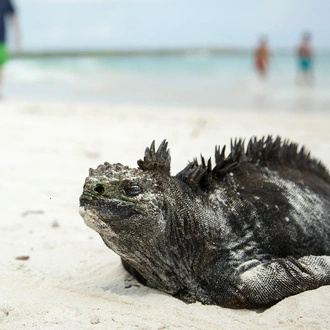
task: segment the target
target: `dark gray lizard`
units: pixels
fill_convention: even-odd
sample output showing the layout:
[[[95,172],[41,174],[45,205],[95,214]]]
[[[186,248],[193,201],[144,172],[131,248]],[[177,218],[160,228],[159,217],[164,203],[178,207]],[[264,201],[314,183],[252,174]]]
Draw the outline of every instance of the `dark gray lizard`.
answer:
[[[256,308],[269,306],[286,297],[330,283],[330,175],[325,167],[296,144],[269,137],[258,140],[252,137],[245,149],[243,140],[232,142],[230,154],[226,157],[224,148],[215,147],[215,167],[202,157],[200,163],[195,159],[175,176],[170,176],[170,156],[166,141],[162,142],[157,151],[154,143],[146,149],[144,159],[138,161],[138,169],[133,169],[123,165],[105,163],[94,170],[90,169],[80,201],[80,213],[87,225],[99,233],[106,245],[121,257],[125,268],[142,283],[189,302],[199,301],[205,304],[213,304],[234,308]]]

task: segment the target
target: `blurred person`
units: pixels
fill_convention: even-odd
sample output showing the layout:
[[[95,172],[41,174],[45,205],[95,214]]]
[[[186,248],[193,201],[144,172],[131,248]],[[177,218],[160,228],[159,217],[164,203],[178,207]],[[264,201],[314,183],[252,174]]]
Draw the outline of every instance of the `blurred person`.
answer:
[[[306,33],[305,33],[302,38],[301,42],[298,47],[297,51],[298,59],[298,73],[297,78],[299,83],[300,82],[302,81],[311,83],[313,79],[312,66],[312,49],[310,43],[310,38],[311,40],[310,34]]]
[[[267,44],[267,39],[263,37],[264,38],[261,38],[257,47],[254,54],[255,58],[255,67],[261,78],[265,78],[267,69],[268,69],[269,52]]]
[[[6,42],[6,26],[8,22],[14,34],[14,38],[15,46],[18,47],[20,42],[19,29],[18,21],[15,8],[11,0],[0,0],[0,90],[2,84],[3,64],[7,61],[8,57],[8,52]]]

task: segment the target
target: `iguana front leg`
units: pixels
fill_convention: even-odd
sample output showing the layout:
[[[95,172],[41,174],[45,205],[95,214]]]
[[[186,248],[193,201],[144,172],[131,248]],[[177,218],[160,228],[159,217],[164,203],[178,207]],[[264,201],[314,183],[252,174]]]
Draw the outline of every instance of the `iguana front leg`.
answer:
[[[235,298],[231,300],[228,307],[245,308],[254,308],[270,306],[284,298],[308,290],[314,289],[324,285],[330,285],[330,256],[306,256],[298,259],[291,257],[261,263],[256,260],[244,264],[239,267],[234,276]]]

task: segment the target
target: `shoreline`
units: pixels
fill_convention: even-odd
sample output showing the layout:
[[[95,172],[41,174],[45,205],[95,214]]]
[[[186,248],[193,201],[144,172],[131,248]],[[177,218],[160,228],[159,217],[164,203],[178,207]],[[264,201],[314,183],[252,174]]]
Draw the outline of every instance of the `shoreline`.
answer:
[[[230,56],[251,55],[254,53],[254,47],[238,47],[196,46],[191,47],[177,48],[173,47],[151,48],[123,48],[101,49],[63,49],[57,50],[49,49],[29,50],[25,50],[18,52],[13,51],[10,55],[14,58],[33,58],[56,57],[110,57],[151,56],[187,56],[196,55],[194,56],[203,55],[232,55]],[[295,48],[287,48],[275,47],[272,51],[272,55],[290,56],[295,54]],[[315,56],[330,56],[330,49],[320,48],[315,51]]]

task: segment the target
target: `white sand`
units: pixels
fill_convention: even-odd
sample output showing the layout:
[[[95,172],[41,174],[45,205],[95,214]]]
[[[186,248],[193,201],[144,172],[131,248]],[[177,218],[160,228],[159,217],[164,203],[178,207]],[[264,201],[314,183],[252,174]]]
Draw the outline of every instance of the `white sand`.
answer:
[[[144,149],[155,139],[158,143],[166,137],[171,147],[173,174],[182,169],[188,161],[202,152],[205,156],[213,156],[214,144],[229,144],[231,137],[249,137],[253,135],[278,134],[306,145],[313,155],[321,159],[329,167],[330,116],[326,114],[303,114],[280,111],[263,113],[246,109],[226,111],[219,109],[156,108],[137,106],[82,106],[66,103],[38,103],[18,101],[3,101],[0,105],[1,180],[0,259],[0,329],[245,329],[329,329],[330,287],[324,287],[288,298],[262,313],[253,311],[224,309],[217,306],[204,306],[198,303],[188,305],[168,295],[139,285],[129,277],[121,267],[119,257],[105,247],[98,234],[88,228],[78,214],[78,201],[88,169],[106,161],[136,166],[136,161],[143,156]],[[21,256],[29,256],[28,260],[16,260]]]

